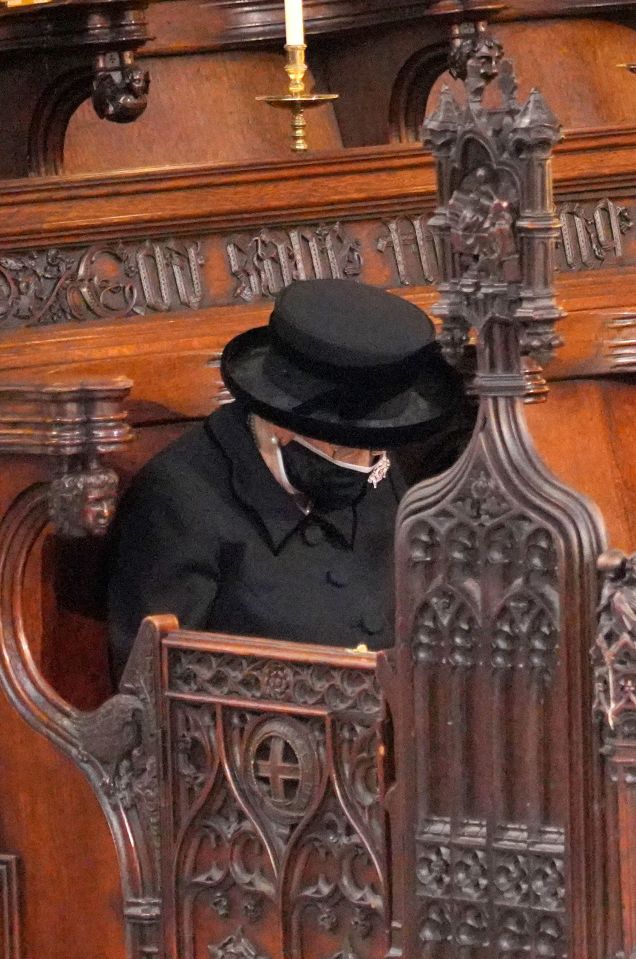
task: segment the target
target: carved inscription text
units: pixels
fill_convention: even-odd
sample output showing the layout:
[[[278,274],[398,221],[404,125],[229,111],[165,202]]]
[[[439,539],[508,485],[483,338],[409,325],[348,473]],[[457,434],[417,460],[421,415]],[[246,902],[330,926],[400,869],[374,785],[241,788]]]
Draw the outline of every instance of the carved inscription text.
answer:
[[[360,241],[350,235],[343,225],[338,223],[313,226],[300,226],[285,230],[265,228],[255,235],[235,234],[228,239],[226,248],[231,271],[238,281],[233,295],[248,302],[261,297],[272,297],[294,280],[333,278],[357,278],[361,275],[363,263]]]
[[[167,239],[131,244],[118,243],[81,249],[51,249],[0,256],[0,329],[92,320],[189,308],[197,309],[203,301],[203,286],[200,267],[203,263],[199,241],[175,241]]]

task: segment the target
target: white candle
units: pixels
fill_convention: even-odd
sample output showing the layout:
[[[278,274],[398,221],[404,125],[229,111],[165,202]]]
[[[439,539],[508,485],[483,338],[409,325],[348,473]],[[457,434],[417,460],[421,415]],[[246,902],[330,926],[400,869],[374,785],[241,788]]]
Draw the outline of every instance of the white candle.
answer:
[[[284,0],[285,9],[286,45],[300,45],[304,44],[304,32],[303,17],[302,0]]]

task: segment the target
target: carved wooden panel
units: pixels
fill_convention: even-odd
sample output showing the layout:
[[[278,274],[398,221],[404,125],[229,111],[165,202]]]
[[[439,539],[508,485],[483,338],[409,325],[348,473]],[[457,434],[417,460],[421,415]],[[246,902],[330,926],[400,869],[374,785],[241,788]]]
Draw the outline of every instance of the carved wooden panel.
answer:
[[[514,455],[514,471],[499,461],[493,470],[495,437],[487,426],[438,502],[426,501],[424,490],[410,495],[404,505],[400,538],[403,565],[399,589],[407,598],[402,613],[413,659],[413,721],[421,747],[417,759],[415,862],[419,916],[417,935],[422,942],[497,949],[497,955],[569,955],[566,922],[565,824],[568,818],[566,793],[568,726],[564,618],[561,595],[565,583],[564,558],[578,539],[573,521],[564,530],[562,517],[550,517],[541,509],[539,496],[529,497],[532,468],[519,449]]]
[[[164,641],[163,670],[167,680],[164,721],[167,733],[163,749],[170,758],[170,783],[166,801],[164,873],[169,951],[186,959],[295,956],[304,959],[332,959],[339,955],[366,957],[381,955],[386,947],[386,877],[383,812],[379,799],[378,766],[381,742],[382,705],[373,670],[374,657],[272,643],[198,636],[195,644],[178,632]]]
[[[183,238],[152,237],[141,242],[119,241],[77,248],[53,248],[0,254],[0,330],[74,322],[101,321],[115,318],[198,310],[202,307],[271,299],[294,279],[346,278],[376,283],[380,277],[386,287],[431,285],[439,281],[439,253],[428,225],[430,211],[388,214],[381,219],[325,222],[287,227],[268,226],[256,231]],[[619,264],[636,264],[636,234],[632,234],[631,204],[606,198],[590,203],[563,203],[559,208],[558,268],[564,271],[581,271]]]
[[[396,726],[396,788],[402,801],[390,827],[405,843],[403,876],[396,881],[393,945],[409,957],[468,959],[538,957],[604,959],[606,924],[601,824],[591,813],[601,796],[599,769],[585,712],[592,698],[587,655],[596,600],[595,560],[605,535],[598,513],[583,497],[561,485],[536,457],[523,415],[524,357],[548,359],[561,341],[554,328],[561,315],[553,293],[554,246],[560,230],[551,195],[550,153],[559,136],[559,123],[536,90],[525,103],[518,101],[515,77],[499,46],[482,25],[457,33],[453,69],[465,85],[467,107],[460,107],[448,90],[424,130],[439,163],[438,207],[431,224],[439,251],[441,340],[447,356],[457,361],[470,335],[476,340],[478,367],[473,387],[480,398],[479,420],[467,451],[449,473],[411,488],[401,503],[396,526],[397,646],[382,677]],[[494,110],[482,100],[486,86],[497,77],[500,97]],[[401,846],[393,842],[393,862],[399,861]]]
[[[18,857],[9,855],[0,855],[0,959],[21,959],[20,936],[19,895],[18,882]]]

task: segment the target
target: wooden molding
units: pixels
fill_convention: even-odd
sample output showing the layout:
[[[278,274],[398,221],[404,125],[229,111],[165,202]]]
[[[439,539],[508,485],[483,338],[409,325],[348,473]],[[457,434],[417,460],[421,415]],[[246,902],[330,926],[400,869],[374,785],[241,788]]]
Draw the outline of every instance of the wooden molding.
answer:
[[[432,157],[419,146],[389,146],[356,149],[267,164],[151,170],[105,176],[6,181],[0,199],[0,249],[14,250],[51,245],[162,234],[182,235],[203,230],[207,232],[326,218],[353,217],[356,213],[371,216],[402,209],[406,212],[434,204],[435,169]],[[554,171],[557,199],[613,195],[636,190],[636,129],[572,132],[555,154]],[[127,217],[121,221],[122,202],[126,205]]]
[[[22,955],[20,944],[18,857],[11,855],[0,855],[0,959],[21,959]]]

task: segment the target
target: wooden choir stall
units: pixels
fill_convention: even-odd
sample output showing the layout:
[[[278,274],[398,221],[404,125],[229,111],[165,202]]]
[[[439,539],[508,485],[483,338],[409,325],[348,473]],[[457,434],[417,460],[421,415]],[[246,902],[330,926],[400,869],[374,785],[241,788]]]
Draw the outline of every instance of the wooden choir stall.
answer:
[[[300,111],[256,100],[286,93],[283,4],[238,0],[54,0],[0,10],[0,211],[0,959],[636,959],[636,429],[633,415],[636,363],[636,76],[636,3],[604,0],[483,0],[306,0],[308,90],[340,95],[306,111],[308,151],[300,151]],[[267,321],[274,295],[291,281],[323,277],[369,282],[432,310],[445,356],[462,370],[477,411],[471,438],[399,452],[412,485],[400,505],[395,538],[396,644],[383,653],[187,631],[166,614],[144,620],[118,690],[109,683],[103,539],[122,492],[149,457],[229,398],[219,376],[219,353],[232,335]]]

